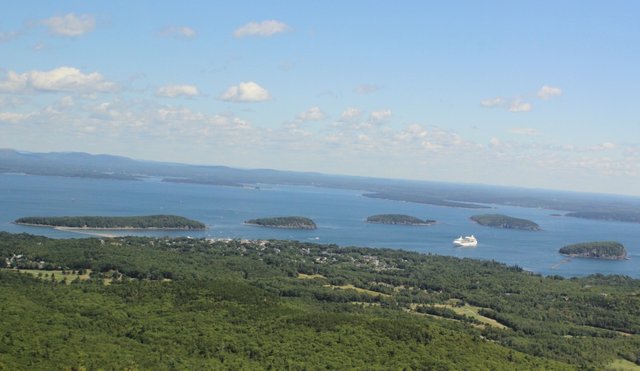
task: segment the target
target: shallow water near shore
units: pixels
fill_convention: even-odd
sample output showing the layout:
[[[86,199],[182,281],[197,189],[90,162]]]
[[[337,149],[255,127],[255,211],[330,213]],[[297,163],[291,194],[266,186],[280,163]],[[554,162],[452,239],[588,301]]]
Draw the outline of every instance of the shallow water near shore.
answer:
[[[337,244],[341,246],[360,246],[393,248],[442,255],[494,260],[546,275],[555,274],[569,277],[593,274],[622,274],[640,278],[640,224],[589,220],[550,215],[563,211],[490,205],[494,209],[476,210],[436,206],[363,197],[361,191],[298,186],[260,185],[258,189],[248,188],[160,182],[156,179],[134,181],[0,174],[0,230],[16,233],[30,233],[56,238],[83,238],[89,233],[102,234],[104,238],[113,235],[162,236],[189,236],[195,238],[291,239],[308,242]],[[204,231],[131,230],[121,231],[72,231],[12,224],[15,219],[28,216],[99,215],[109,216],[174,214],[204,222],[208,229]],[[598,240],[615,240],[624,244],[628,252],[629,260],[568,259],[557,252],[565,244]],[[538,232],[496,229],[480,226],[469,220],[471,215],[488,212],[500,213],[515,217],[529,219],[539,224],[542,230]],[[289,215],[304,216],[313,219],[319,227],[315,230],[270,229],[243,224],[246,220],[264,217]],[[407,214],[423,219],[434,219],[438,222],[429,226],[390,225],[365,223],[367,216],[386,213]],[[454,248],[451,241],[459,236],[474,234],[480,243],[474,248]]]

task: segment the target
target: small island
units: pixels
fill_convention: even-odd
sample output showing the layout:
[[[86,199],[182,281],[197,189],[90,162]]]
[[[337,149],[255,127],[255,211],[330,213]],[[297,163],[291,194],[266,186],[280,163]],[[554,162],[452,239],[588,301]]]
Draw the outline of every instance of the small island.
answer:
[[[469,218],[480,225],[496,228],[505,229],[514,229],[532,231],[540,231],[541,229],[538,224],[532,221],[525,219],[516,218],[500,214],[486,214],[482,215],[474,215]]]
[[[65,229],[106,229],[110,230],[131,229],[184,230],[203,230],[207,227],[203,223],[180,216],[170,215],[149,215],[145,216],[65,216],[43,217],[25,217],[15,220],[16,224],[35,226],[51,227]]]
[[[423,220],[412,216],[400,214],[381,214],[377,215],[369,216],[366,220],[366,222],[371,223],[391,224],[412,225],[422,226],[434,224],[437,221],[433,220]]]
[[[317,228],[315,222],[309,218],[297,216],[284,216],[282,217],[272,217],[253,219],[245,221],[245,224],[274,228],[295,229],[299,229],[312,230]]]
[[[570,257],[576,257],[597,259],[618,260],[622,260],[627,258],[627,252],[625,248],[621,243],[613,241],[602,241],[598,242],[592,242],[572,244],[562,247],[559,251],[559,253]]]

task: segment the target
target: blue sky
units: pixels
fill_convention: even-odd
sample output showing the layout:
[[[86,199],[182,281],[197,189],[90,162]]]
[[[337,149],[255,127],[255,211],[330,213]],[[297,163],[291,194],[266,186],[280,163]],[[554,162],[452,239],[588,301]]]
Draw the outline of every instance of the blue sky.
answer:
[[[5,4],[0,22],[0,147],[32,151],[78,151],[124,155],[141,159],[398,178],[506,185],[640,195],[640,3],[633,1],[515,2],[511,1],[389,2],[375,1],[323,2],[176,2],[22,1]]]

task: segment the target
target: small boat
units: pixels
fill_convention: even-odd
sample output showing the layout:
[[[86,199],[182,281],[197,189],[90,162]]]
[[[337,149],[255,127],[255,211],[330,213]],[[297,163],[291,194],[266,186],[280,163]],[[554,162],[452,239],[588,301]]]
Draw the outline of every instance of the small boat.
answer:
[[[472,235],[471,236],[467,236],[463,237],[461,236],[453,241],[454,246],[463,247],[473,247],[477,246],[478,242],[476,238]]]

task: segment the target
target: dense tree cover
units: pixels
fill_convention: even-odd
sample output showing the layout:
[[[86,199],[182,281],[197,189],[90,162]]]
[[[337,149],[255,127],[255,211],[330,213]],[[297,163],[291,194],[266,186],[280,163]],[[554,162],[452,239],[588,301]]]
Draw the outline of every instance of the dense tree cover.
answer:
[[[178,229],[201,230],[206,228],[203,223],[180,216],[170,215],[148,215],[146,216],[68,216],[46,217],[25,217],[17,219],[14,223],[23,224],[36,225],[57,227],[80,228],[109,229],[123,229],[127,228],[138,229]]]
[[[598,242],[590,242],[573,244],[562,247],[559,251],[561,254],[580,257],[604,259],[624,259],[627,255],[626,249],[621,243],[613,241],[600,241]]]
[[[12,369],[101,368],[190,369],[247,368],[300,369],[304,368],[457,369],[600,369],[618,358],[636,362],[640,352],[640,281],[628,277],[595,275],[584,278],[543,277],[495,262],[428,255],[389,249],[352,248],[287,241],[230,241],[134,237],[55,240],[37,236],[0,233],[0,258],[9,268],[41,266],[52,269],[91,269],[91,279],[64,284],[45,278],[37,279],[5,268],[0,274],[0,368]],[[482,324],[441,305],[454,302],[479,307],[481,315],[508,326],[504,329]],[[117,272],[124,277],[105,286],[103,279]]]
[[[469,218],[480,225],[496,228],[509,229],[514,229],[536,231],[541,230],[538,224],[530,220],[512,217],[500,214],[484,214],[482,215],[474,215]]]
[[[258,225],[259,226],[276,228],[299,229],[316,229],[317,227],[313,220],[305,217],[297,216],[283,216],[279,217],[272,217],[253,219],[245,221],[246,224]]]
[[[428,225],[432,224],[436,222],[435,220],[423,220],[416,217],[407,215],[399,214],[380,214],[367,217],[366,221],[370,223],[395,224],[421,225]]]

